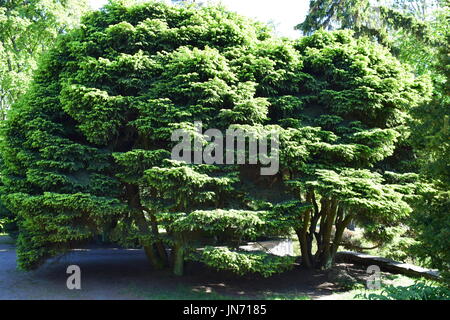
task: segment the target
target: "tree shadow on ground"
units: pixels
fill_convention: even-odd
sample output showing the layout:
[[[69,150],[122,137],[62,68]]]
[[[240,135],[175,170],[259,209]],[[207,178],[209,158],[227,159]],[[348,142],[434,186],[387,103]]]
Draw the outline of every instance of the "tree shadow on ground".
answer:
[[[279,299],[291,299],[316,298],[329,295],[339,290],[339,286],[329,281],[326,272],[307,270],[297,266],[290,271],[267,278],[256,275],[249,275],[242,277],[226,272],[218,272],[198,263],[187,263],[185,275],[181,277],[174,276],[168,271],[160,271],[152,270],[142,250],[113,248],[90,248],[73,250],[67,254],[51,259],[37,270],[29,272],[17,271],[15,264],[15,251],[13,246],[2,245],[0,256],[0,298],[5,299]],[[66,284],[68,275],[66,271],[69,265],[78,265],[81,270],[81,290],[68,290]]]

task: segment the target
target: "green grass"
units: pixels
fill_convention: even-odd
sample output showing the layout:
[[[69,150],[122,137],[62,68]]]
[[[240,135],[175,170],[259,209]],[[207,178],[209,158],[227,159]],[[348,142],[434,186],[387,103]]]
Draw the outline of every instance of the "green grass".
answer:
[[[406,276],[390,274],[391,275],[384,275],[381,280],[382,284],[381,289],[377,290],[369,290],[365,288],[361,288],[348,291],[344,292],[335,293],[323,299],[330,300],[359,300],[355,296],[359,294],[377,293],[381,293],[383,286],[391,285],[400,286],[408,286],[414,284],[416,279],[411,278]]]
[[[129,294],[137,298],[149,300],[255,300],[259,299],[266,300],[310,300],[311,298],[304,295],[293,293],[282,294],[276,293],[266,293],[259,295],[247,295],[243,293],[242,295],[230,295],[218,293],[206,288],[194,288],[184,285],[179,285],[174,288],[157,289],[155,288],[143,289],[133,285],[126,289],[124,293]]]
[[[235,299],[239,299],[239,297],[235,297],[224,295],[214,292],[209,292],[188,287],[189,286],[180,285],[175,288],[157,289],[156,288],[146,289],[139,288],[135,286],[130,286],[126,291],[126,293],[137,297],[138,298],[150,300],[218,300]]]
[[[293,294],[279,294],[269,295],[269,294],[261,297],[261,299],[270,300],[311,300],[311,297],[303,295]]]

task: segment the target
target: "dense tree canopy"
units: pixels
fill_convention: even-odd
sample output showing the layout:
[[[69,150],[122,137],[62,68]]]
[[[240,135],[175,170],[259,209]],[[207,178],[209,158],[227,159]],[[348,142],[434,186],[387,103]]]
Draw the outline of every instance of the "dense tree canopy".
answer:
[[[266,27],[218,7],[178,7],[152,2],[130,7],[114,2],[99,11],[86,15],[80,28],[60,37],[56,45],[42,61],[29,92],[12,110],[4,128],[3,157],[3,202],[19,219],[18,260],[21,268],[35,268],[47,258],[93,238],[97,233],[108,232],[112,240],[122,244],[143,246],[154,267],[172,266],[176,274],[183,273],[183,260],[194,259],[220,269],[228,269],[238,273],[257,272],[266,276],[290,268],[293,259],[239,250],[239,245],[249,240],[295,232],[301,245],[304,266],[326,268],[331,266],[345,227],[354,219],[365,225],[369,235],[382,237],[385,228],[395,224],[411,210],[403,199],[405,188],[394,173],[386,173],[377,165],[394,152],[410,109],[429,98],[431,88],[427,78],[416,78],[383,47],[366,39],[355,39],[350,31],[322,32],[294,41],[274,38]],[[254,138],[264,130],[278,133],[280,169],[276,176],[259,175],[261,165],[197,165],[171,160],[170,153],[172,148],[171,133],[176,128],[192,129],[194,121],[202,121],[205,128],[239,128]],[[318,252],[312,251],[314,241]]]

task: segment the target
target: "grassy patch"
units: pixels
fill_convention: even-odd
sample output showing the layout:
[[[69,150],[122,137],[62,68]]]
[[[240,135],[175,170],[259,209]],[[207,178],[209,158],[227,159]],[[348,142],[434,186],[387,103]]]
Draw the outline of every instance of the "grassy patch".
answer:
[[[384,287],[389,285],[400,286],[408,286],[413,285],[416,279],[415,279],[402,275],[387,274],[389,275],[383,275],[381,281],[381,289],[377,290],[369,290],[365,288],[360,288],[344,292],[336,293],[325,297],[322,299],[331,300],[356,300],[361,299],[356,297],[361,294],[377,293],[381,293]]]
[[[239,299],[239,297],[236,297],[225,295],[220,294],[216,292],[206,290],[202,290],[182,285],[180,285],[174,288],[167,288],[163,289],[151,288],[146,289],[140,288],[136,286],[131,286],[126,290],[125,290],[127,294],[130,294],[139,298],[149,300],[218,300],[235,299]]]
[[[311,300],[311,297],[307,296],[306,296],[303,294],[272,294],[274,295],[269,294],[268,295],[262,296],[261,299],[270,300]]]
[[[244,293],[241,295],[231,295],[219,293],[214,291],[209,288],[195,288],[184,285],[178,285],[177,287],[160,289],[154,288],[143,289],[136,286],[130,286],[124,293],[134,296],[137,298],[149,300],[261,300],[310,300],[311,298],[303,294],[295,293],[266,293],[259,295],[247,295]]]

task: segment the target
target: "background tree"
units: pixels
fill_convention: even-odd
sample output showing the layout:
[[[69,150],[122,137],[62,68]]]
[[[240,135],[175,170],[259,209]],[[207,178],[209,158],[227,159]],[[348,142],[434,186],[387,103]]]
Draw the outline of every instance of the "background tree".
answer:
[[[432,183],[432,187],[422,194],[416,203],[416,208],[412,225],[419,243],[413,248],[412,252],[422,258],[428,266],[439,269],[447,281],[450,282],[450,256],[449,252],[450,242],[450,191],[450,169],[449,165],[450,151],[449,139],[450,135],[449,127],[450,109],[450,78],[450,34],[447,28],[447,43],[440,48],[439,60],[434,69],[437,74],[442,76],[442,81],[436,84],[432,101],[413,110],[413,137],[414,145],[419,155],[423,174]]]
[[[79,23],[80,16],[86,12],[88,8],[87,1],[83,0],[0,0],[0,119],[5,120],[6,111],[26,89],[31,78],[31,74],[36,67],[36,63],[41,53],[49,48],[54,42],[58,34],[65,32]]]
[[[402,61],[414,66],[414,70],[420,74],[427,73],[435,62],[435,57],[438,49],[445,41],[443,34],[449,26],[449,22],[445,17],[445,13],[448,9],[446,0],[395,0],[385,1],[355,0],[311,0],[308,14],[303,22],[295,27],[308,35],[322,28],[327,30],[348,29],[355,31],[355,36],[367,36],[390,48],[393,53]]]
[[[353,218],[371,226],[373,234],[383,236],[379,226],[394,225],[410,211],[398,183],[389,183],[383,171],[375,172],[374,166],[393,153],[408,111],[429,97],[430,85],[426,78],[416,79],[384,48],[365,39],[355,39],[349,31],[319,32],[298,41],[277,39],[268,32],[268,28],[219,7],[169,6],[156,1],[128,7],[113,1],[102,10],[91,13],[84,18],[82,27],[60,37],[57,44],[42,61],[30,90],[22,101],[14,106],[4,128],[3,157],[3,201],[19,219],[18,261],[21,268],[34,268],[51,256],[87,241],[108,228],[113,240],[124,245],[137,244],[143,247],[154,267],[172,267],[175,274],[182,274],[184,261],[194,259],[216,268],[232,270],[237,273],[257,272],[266,276],[291,268],[293,259],[239,250],[239,246],[246,241],[287,234],[294,228],[301,242],[303,262],[308,267],[327,268],[331,266],[344,229]],[[261,162],[254,165],[197,165],[170,160],[172,130],[182,128],[206,142],[208,138],[194,131],[194,121],[203,121],[203,128],[237,128],[253,139],[267,132],[279,133],[280,172],[272,176],[260,176]],[[318,251],[311,252],[315,241]]]

